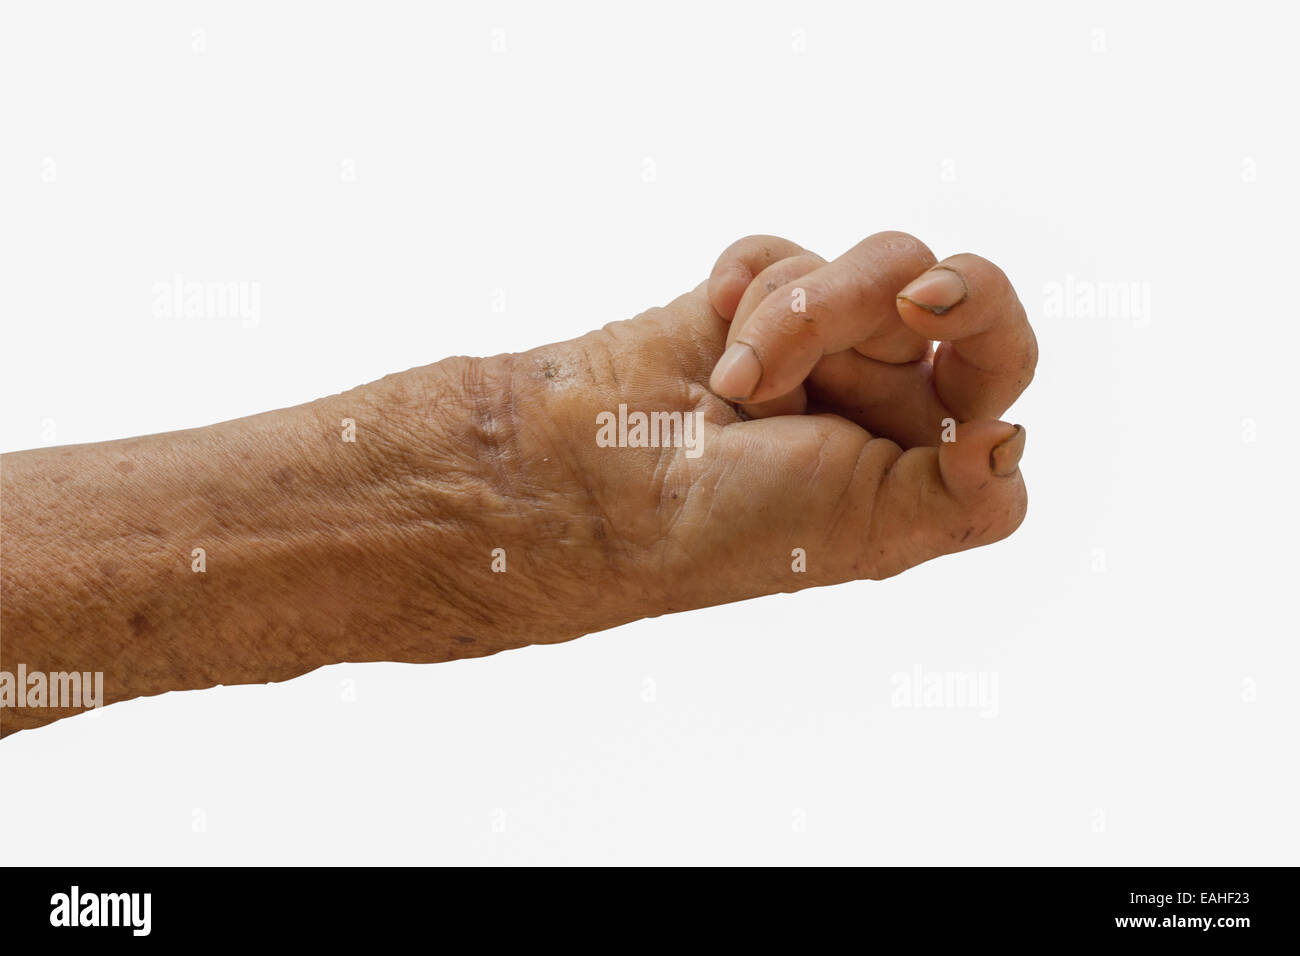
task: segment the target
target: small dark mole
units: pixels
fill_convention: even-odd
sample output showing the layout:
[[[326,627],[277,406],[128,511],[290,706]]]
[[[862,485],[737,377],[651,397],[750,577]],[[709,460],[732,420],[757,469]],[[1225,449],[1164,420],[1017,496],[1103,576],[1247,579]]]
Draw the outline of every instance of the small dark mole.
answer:
[[[115,470],[123,474],[129,474],[135,470],[135,464],[128,460],[123,460],[114,465]]]
[[[775,282],[769,280],[766,284],[766,291],[770,292],[774,291],[777,287]]]
[[[147,619],[142,612],[136,612],[129,620],[129,625],[132,631],[135,636],[142,636],[151,630],[151,626]]]
[[[462,644],[470,644],[475,643],[476,639],[474,637],[465,635],[457,635],[453,637],[455,641]]]
[[[678,498],[678,493],[674,492],[672,495],[672,499],[675,500]]]
[[[558,371],[557,367],[553,361],[548,360],[542,363],[540,368],[545,378],[550,379],[556,378]]]

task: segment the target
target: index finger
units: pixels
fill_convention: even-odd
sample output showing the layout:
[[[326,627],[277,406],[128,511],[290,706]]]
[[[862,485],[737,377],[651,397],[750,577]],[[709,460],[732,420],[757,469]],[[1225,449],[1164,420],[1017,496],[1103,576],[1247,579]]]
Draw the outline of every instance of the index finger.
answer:
[[[733,401],[760,402],[785,394],[800,384],[824,355],[848,349],[899,323],[895,296],[916,276],[933,266],[936,260],[932,252],[916,238],[901,232],[882,232],[866,238],[837,259],[808,274],[773,289],[746,321],[744,329],[717,364],[710,382],[714,392]],[[923,357],[929,345],[919,335],[911,335],[894,361],[914,361]]]

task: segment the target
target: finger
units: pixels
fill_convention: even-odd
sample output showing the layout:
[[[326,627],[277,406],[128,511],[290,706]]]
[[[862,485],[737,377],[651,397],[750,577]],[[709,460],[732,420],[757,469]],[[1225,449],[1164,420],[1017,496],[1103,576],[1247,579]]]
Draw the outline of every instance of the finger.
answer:
[[[943,341],[934,358],[934,383],[937,396],[961,421],[996,418],[1005,412],[1032,380],[1037,361],[1037,343],[1024,308],[1003,270],[987,260],[973,254],[961,254],[944,260],[913,281],[897,295],[897,310],[905,323],[923,337]]]
[[[945,424],[952,421],[950,413],[939,400],[932,385],[933,370],[929,361],[894,364],[866,358],[853,349],[826,356],[813,368],[806,382],[809,411],[834,413],[849,419],[874,434],[891,439],[905,448],[939,443]]]
[[[731,321],[742,297],[756,275],[778,260],[807,253],[804,249],[790,240],[768,235],[751,235],[732,243],[718,258],[708,282],[708,298],[715,311],[727,321]]]
[[[772,565],[771,552],[788,555],[794,545],[807,550],[810,576],[816,583],[888,577],[933,558],[997,541],[1011,534],[1023,521],[1028,501],[1018,464],[1026,443],[1023,427],[990,421],[959,425],[953,442],[905,451],[887,438],[873,436],[836,415],[808,415],[726,425],[718,431],[720,457],[743,465],[747,481],[715,483],[713,508],[717,513],[741,515],[741,525],[728,525],[748,546],[734,558],[744,565],[757,553],[763,566]],[[772,546],[778,540],[785,550]]]
[[[811,395],[806,394],[803,384],[784,396],[759,403],[741,403],[745,416],[756,419],[784,414],[801,414],[811,406],[814,411],[842,415],[872,433],[892,440],[905,447],[937,443],[948,411],[936,397],[931,382],[932,369],[928,360],[897,364],[872,359],[861,353],[868,350],[863,345],[826,356],[811,370],[807,382]],[[773,263],[754,278],[743,296],[728,330],[728,346],[740,336],[753,312],[770,292],[823,266],[826,260],[809,252]],[[906,329],[900,318],[892,319],[893,328]]]
[[[716,366],[710,384],[715,393],[734,401],[761,402],[790,391],[801,382],[824,355],[834,353],[871,341],[873,357],[892,362],[916,361],[928,353],[929,343],[921,335],[897,322],[896,295],[908,282],[935,263],[934,255],[920,241],[903,233],[887,232],[868,237],[836,260],[769,293],[750,316],[744,329]]]
[[[766,267],[755,276],[746,289],[735,310],[733,319],[728,328],[727,341],[728,345],[735,341],[753,313],[766,297],[777,288],[812,272],[826,264],[826,260],[814,253],[801,253],[778,261]]]
[[[957,426],[954,442],[905,451],[879,482],[866,539],[874,577],[887,577],[938,556],[992,543],[1010,535],[1022,523],[1027,507],[1027,493],[1018,467],[1025,445],[1025,430],[1020,426],[991,420]]]
[[[728,328],[728,345],[738,335],[752,312],[767,294],[778,286],[813,271],[826,262],[821,257],[811,253],[805,253],[781,260],[765,268],[751,281],[735,311],[735,316]],[[752,419],[765,418],[780,415],[801,414],[806,410],[807,398],[804,387],[801,383],[791,391],[763,402],[741,405],[744,415]]]

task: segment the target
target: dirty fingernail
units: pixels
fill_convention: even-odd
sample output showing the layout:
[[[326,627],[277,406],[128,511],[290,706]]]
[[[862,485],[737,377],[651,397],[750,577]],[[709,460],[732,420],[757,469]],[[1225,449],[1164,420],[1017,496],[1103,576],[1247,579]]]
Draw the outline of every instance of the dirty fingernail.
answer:
[[[898,297],[938,315],[942,315],[958,304],[965,298],[967,290],[963,279],[960,274],[950,269],[937,267],[916,278],[899,293]]]
[[[1026,431],[1023,426],[1016,424],[1014,433],[993,448],[990,453],[990,467],[994,475],[1001,477],[1006,477],[1015,473],[1024,451],[1026,440]]]
[[[724,353],[713,370],[710,380],[710,388],[715,394],[733,401],[743,401],[753,393],[758,384],[762,374],[762,367],[754,350],[745,343],[737,342],[730,346]]]

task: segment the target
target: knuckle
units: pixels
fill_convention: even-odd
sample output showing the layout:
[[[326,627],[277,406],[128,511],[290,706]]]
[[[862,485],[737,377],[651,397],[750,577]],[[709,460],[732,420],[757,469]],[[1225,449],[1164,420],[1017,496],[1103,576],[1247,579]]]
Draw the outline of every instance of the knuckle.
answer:
[[[859,248],[870,249],[895,259],[915,262],[919,261],[928,265],[934,264],[936,258],[928,246],[920,239],[909,233],[896,230],[887,230],[873,234],[859,244]]]
[[[926,248],[922,242],[912,234],[898,230],[884,230],[868,236],[864,242],[896,248],[903,250],[913,250],[917,248]]]
[[[777,236],[764,234],[752,234],[738,240],[728,248],[727,253],[738,259],[745,260],[753,260],[757,263],[769,263],[781,257],[774,250],[780,247],[792,245],[789,241]]]

